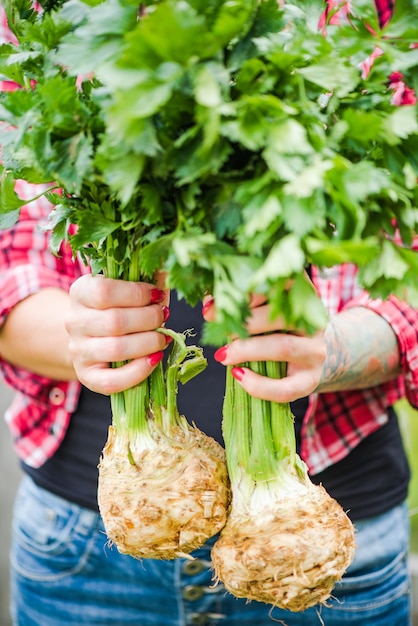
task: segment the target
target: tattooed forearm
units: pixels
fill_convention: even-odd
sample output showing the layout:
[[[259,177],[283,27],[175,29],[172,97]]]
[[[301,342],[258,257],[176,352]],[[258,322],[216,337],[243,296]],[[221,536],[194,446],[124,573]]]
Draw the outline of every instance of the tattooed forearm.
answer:
[[[399,354],[396,336],[390,326],[382,317],[370,310],[362,307],[358,307],[345,311],[334,316],[328,326],[324,337],[327,345],[327,356],[323,366],[320,384],[317,391],[332,391],[371,387],[392,379],[400,373]]]

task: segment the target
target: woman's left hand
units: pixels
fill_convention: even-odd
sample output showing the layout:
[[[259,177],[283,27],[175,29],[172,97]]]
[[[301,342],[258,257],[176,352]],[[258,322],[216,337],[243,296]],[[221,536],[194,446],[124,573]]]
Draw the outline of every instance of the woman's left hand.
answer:
[[[297,332],[284,332],[283,321],[279,318],[271,320],[268,306],[261,297],[254,296],[251,303],[251,315],[246,326],[251,337],[243,339],[235,339],[229,344],[218,349],[215,354],[215,359],[224,365],[233,365],[232,373],[246,391],[254,397],[277,402],[289,402],[308,395],[314,391],[319,385],[327,350],[324,338],[325,331],[321,330],[311,337]],[[275,379],[259,375],[241,364],[249,361],[275,361],[287,363],[287,373],[285,379]],[[214,301],[207,297],[203,302],[203,315],[208,322],[214,319],[215,313]]]

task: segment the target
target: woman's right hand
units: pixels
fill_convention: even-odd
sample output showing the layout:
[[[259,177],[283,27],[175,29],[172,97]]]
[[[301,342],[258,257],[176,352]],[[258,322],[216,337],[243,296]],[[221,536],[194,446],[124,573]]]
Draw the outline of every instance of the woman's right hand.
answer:
[[[93,391],[108,395],[131,387],[145,379],[162,359],[164,349],[169,341],[163,333],[155,332],[168,318],[168,292],[148,283],[109,279],[102,276],[86,275],[75,281],[70,290],[70,307],[65,324],[69,337],[69,349],[77,376],[81,383]],[[110,366],[112,362],[127,362],[116,369]]]

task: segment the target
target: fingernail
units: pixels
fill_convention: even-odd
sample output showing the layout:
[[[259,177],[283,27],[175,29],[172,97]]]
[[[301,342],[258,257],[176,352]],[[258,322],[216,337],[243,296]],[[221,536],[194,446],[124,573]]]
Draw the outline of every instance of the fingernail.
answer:
[[[163,301],[165,297],[165,292],[162,290],[157,288],[153,288],[150,292],[150,304],[155,304],[159,303]]]
[[[210,298],[203,304],[202,309],[202,314],[204,315],[208,310],[214,303],[214,299],[212,298]]]
[[[159,351],[157,352],[152,354],[147,357],[149,363],[152,367],[158,364],[162,359],[164,355],[163,351]]]
[[[242,368],[238,367],[235,367],[231,368],[231,373],[234,378],[240,382],[243,378],[245,374],[245,370]]]
[[[224,361],[227,355],[227,346],[224,346],[215,351],[214,355],[214,359],[218,362],[220,362]]]
[[[165,339],[165,341],[166,345],[167,345],[173,341],[173,338],[172,337],[168,335],[164,335]]]
[[[165,322],[169,319],[170,315],[170,311],[168,307],[166,306],[162,306],[163,316],[163,321]]]

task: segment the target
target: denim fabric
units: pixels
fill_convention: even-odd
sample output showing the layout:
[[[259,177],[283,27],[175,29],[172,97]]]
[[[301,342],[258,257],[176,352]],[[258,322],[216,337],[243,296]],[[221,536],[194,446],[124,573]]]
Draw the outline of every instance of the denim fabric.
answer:
[[[351,626],[412,626],[411,590],[408,566],[409,536],[409,518],[406,504],[402,504],[379,516],[355,523],[356,531],[356,552],[353,562],[340,582],[335,585],[331,599],[327,601],[326,606],[315,607],[302,613],[291,613],[274,610],[272,616],[281,620],[288,626]]]
[[[328,608],[322,607],[297,614],[273,609],[268,605],[236,599],[226,592],[221,585],[213,586],[210,558],[210,544],[194,552],[195,561],[180,559],[166,562],[153,560],[140,561],[119,554],[116,548],[109,547],[99,515],[72,504],[36,486],[29,478],[24,477],[15,504],[11,558],[12,613],[15,626],[79,626],[83,625],[142,626],[271,626],[281,620],[289,626],[340,626],[346,624],[361,626],[409,626],[409,583],[406,559],[408,544],[408,523],[406,507],[401,506],[378,518],[358,524],[356,558],[342,584],[338,584]]]

